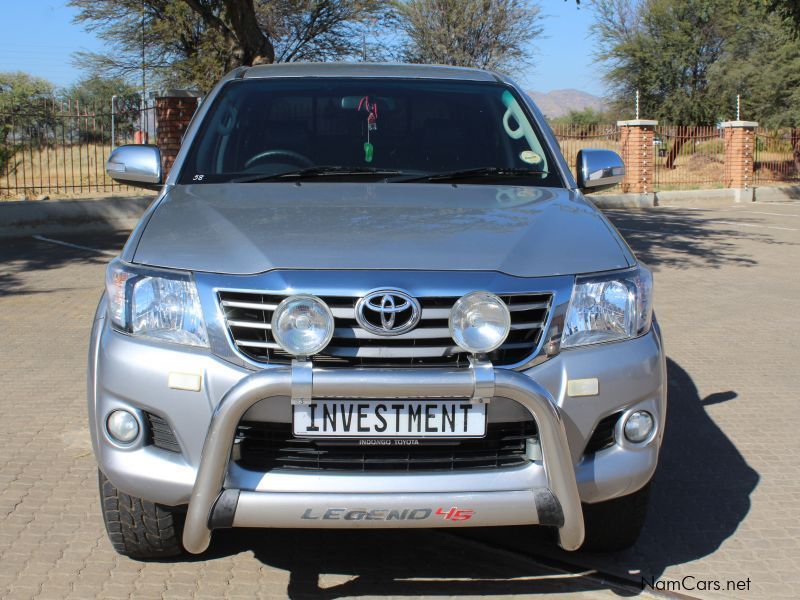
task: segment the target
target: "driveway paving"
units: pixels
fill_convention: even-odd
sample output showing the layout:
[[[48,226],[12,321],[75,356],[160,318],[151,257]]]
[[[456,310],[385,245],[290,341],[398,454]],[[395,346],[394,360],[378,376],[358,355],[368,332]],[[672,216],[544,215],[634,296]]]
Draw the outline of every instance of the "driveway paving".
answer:
[[[124,243],[127,232],[3,240],[0,251],[0,598],[267,598],[553,596],[605,597],[641,593],[643,579],[662,593],[693,597],[800,598],[799,441],[800,410],[796,388],[800,323],[795,301],[800,295],[800,203],[754,204],[706,209],[667,208],[606,212],[643,261],[655,268],[657,312],[669,357],[670,402],[665,445],[653,488],[653,501],[643,536],[632,550],[611,556],[560,552],[545,532],[532,527],[470,530],[457,534],[440,531],[347,532],[343,531],[238,530],[218,532],[207,556],[146,564],[115,555],[105,536],[98,506],[96,471],[85,421],[85,361],[91,317],[101,292],[105,263]]]

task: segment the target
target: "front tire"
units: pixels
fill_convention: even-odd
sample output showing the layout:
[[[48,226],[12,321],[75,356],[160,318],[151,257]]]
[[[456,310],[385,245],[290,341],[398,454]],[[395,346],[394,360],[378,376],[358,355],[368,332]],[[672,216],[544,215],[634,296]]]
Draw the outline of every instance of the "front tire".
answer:
[[[184,552],[181,539],[185,515],[172,509],[121,492],[98,469],[102,513],[107,533],[113,547],[119,554],[138,559],[157,559],[179,555]]]
[[[583,509],[585,528],[585,539],[580,549],[597,552],[613,552],[625,550],[633,546],[637,540],[644,525],[649,500],[650,482],[642,488],[633,494],[594,504],[584,504]]]

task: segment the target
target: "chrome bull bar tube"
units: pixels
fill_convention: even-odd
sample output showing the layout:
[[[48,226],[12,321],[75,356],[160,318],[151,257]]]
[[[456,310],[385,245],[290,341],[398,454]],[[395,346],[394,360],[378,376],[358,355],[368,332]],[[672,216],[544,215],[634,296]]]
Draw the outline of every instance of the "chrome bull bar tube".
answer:
[[[231,388],[221,400],[211,420],[188,508],[183,536],[183,546],[191,553],[197,554],[206,550],[210,542],[211,532],[209,521],[216,502],[222,492],[237,426],[247,410],[257,402],[274,397],[292,397],[293,403],[302,402],[311,398],[471,398],[477,403],[496,396],[509,398],[524,406],[532,415],[538,427],[548,488],[556,498],[563,514],[563,523],[559,528],[559,543],[566,550],[576,550],[583,541],[584,524],[572,460],[560,411],[548,392],[529,377],[518,372],[492,368],[490,364],[482,361],[473,361],[469,369],[309,369],[307,364],[297,364],[292,367],[263,370],[247,376]]]

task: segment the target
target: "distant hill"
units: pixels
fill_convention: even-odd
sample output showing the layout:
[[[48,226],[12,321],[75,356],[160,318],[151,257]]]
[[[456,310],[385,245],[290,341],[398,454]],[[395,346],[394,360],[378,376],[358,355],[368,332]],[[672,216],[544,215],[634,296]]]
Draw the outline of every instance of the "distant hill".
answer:
[[[572,110],[579,111],[589,108],[599,111],[604,111],[607,107],[602,98],[583,91],[572,89],[565,89],[561,90],[554,90],[546,93],[533,91],[528,92],[545,115],[550,118],[555,118],[565,115]]]

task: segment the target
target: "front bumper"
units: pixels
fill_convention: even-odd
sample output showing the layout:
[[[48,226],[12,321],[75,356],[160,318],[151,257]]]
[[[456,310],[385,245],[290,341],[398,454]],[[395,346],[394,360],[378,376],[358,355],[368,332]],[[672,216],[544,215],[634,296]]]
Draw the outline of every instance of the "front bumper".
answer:
[[[321,513],[323,517],[341,506],[344,516],[357,509],[364,519],[321,519],[325,521],[352,521],[364,525],[380,525],[405,519],[383,520],[379,516],[414,511],[424,518],[404,520],[422,527],[432,504],[470,507],[476,517],[475,525],[519,522],[540,523],[539,514],[546,513],[559,527],[560,545],[568,550],[577,549],[583,541],[584,531],[580,502],[566,434],[559,409],[546,391],[533,380],[517,372],[474,366],[469,369],[431,369],[420,372],[412,369],[331,369],[282,368],[254,373],[236,384],[221,401],[212,418],[187,513],[183,543],[188,552],[199,553],[206,549],[210,540],[211,526],[218,523],[240,526],[295,524],[298,512],[309,517]],[[313,397],[338,398],[473,398],[475,402],[501,395],[518,403],[532,414],[538,425],[547,483],[545,488],[511,492],[492,492],[457,494],[325,494],[314,497],[271,492],[241,492],[225,488],[225,476],[237,425],[247,410],[259,401],[288,395],[300,401]]]
[[[222,361],[207,352],[136,340],[114,332],[99,318],[95,323],[89,370],[89,409],[95,453],[101,469],[117,487],[134,495],[169,505],[189,504],[185,543],[188,550],[199,553],[207,545],[211,528],[229,526],[335,527],[410,527],[542,524],[558,526],[563,547],[577,548],[584,533],[579,502],[597,502],[630,493],[646,484],[656,467],[666,400],[665,362],[657,328],[637,340],[563,353],[522,373],[501,368],[477,379],[474,369],[314,369],[313,380],[302,378],[303,394],[324,397],[473,397],[481,387],[480,397],[494,396],[490,409],[511,403],[523,407],[537,421],[544,460],[535,460],[522,467],[466,472],[400,473],[252,472],[228,461],[237,423],[248,410],[261,409],[273,417],[291,413],[290,397],[297,394],[298,381],[288,366],[274,366],[254,373]],[[182,453],[166,452],[140,441],[124,448],[112,442],[104,430],[105,415],[117,407],[159,413],[172,425]],[[596,423],[606,414],[645,408],[656,416],[658,434],[643,445],[626,444],[619,431],[615,446],[584,457],[583,448]],[[565,392],[568,379],[600,375],[600,394],[590,398],[572,398]],[[202,392],[169,389],[166,384],[169,373],[202,373]],[[468,520],[445,519],[450,509],[474,511]]]

